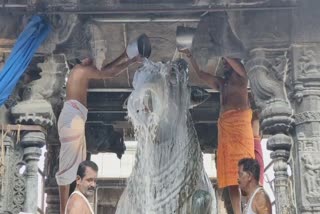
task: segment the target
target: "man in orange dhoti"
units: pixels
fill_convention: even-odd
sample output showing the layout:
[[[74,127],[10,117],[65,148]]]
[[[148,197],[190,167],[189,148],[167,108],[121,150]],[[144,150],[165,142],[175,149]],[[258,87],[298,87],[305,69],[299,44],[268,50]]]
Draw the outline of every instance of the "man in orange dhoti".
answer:
[[[230,58],[224,58],[220,61],[223,63],[224,77],[218,77],[204,71],[200,70],[197,63],[188,49],[183,49],[179,51],[185,53],[200,79],[207,83],[212,88],[220,91],[221,108],[218,129],[218,143],[217,166],[218,184],[219,188],[228,188],[234,214],[241,214],[240,197],[240,193],[238,187],[237,175],[238,171],[238,161],[244,158],[254,158],[254,141],[251,123],[252,115],[252,111],[249,106],[247,84],[248,86],[248,78],[244,67],[239,60]]]
[[[247,109],[243,110],[229,110],[221,114],[219,119],[218,126],[218,143],[217,164],[218,182],[219,188],[222,188],[230,186],[237,186],[238,184],[237,177],[238,179],[238,170],[234,166],[244,157],[254,157],[254,144],[252,128],[251,123],[252,113],[251,109]]]

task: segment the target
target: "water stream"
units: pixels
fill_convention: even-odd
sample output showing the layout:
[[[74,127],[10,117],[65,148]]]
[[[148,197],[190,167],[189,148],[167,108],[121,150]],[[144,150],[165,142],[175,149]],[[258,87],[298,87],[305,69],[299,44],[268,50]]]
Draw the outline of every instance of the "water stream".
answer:
[[[135,131],[135,136],[138,141],[135,164],[126,188],[120,199],[117,209],[117,214],[169,214],[173,213],[184,214],[211,214],[216,213],[216,201],[215,194],[210,181],[204,170],[201,150],[199,144],[198,138],[189,112],[190,98],[190,90],[188,86],[188,70],[187,63],[183,60],[179,60],[166,64],[160,63],[156,63],[146,60],[143,67],[138,70],[135,74],[133,84],[134,89],[128,100],[128,116],[134,127]]]

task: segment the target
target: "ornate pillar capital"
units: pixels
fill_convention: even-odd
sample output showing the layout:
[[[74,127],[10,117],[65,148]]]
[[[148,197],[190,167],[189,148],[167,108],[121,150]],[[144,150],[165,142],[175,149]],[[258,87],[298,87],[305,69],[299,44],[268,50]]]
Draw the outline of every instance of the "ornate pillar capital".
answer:
[[[281,49],[255,48],[257,49],[252,49],[249,53],[249,57],[245,64],[246,71],[247,71],[250,82],[250,87],[254,97],[256,105],[262,110],[271,105],[276,104],[278,109],[277,111],[291,112],[289,105],[289,101],[287,97],[286,90],[286,86],[288,66],[288,62],[287,55],[288,49]],[[263,115],[267,115],[274,111],[270,107]],[[286,110],[282,109],[286,106],[288,109]]]
[[[31,124],[40,125],[45,127],[49,127],[54,125],[56,121],[56,117],[61,108],[63,101],[64,92],[63,87],[65,83],[65,77],[69,69],[66,64],[66,60],[64,55],[60,54],[61,55],[54,55],[46,57],[45,58],[43,63],[38,63],[37,65],[41,70],[40,74],[41,78],[30,82],[26,87],[26,88],[23,92],[22,101],[16,105],[11,108],[11,113],[14,118],[16,123],[25,124]]]

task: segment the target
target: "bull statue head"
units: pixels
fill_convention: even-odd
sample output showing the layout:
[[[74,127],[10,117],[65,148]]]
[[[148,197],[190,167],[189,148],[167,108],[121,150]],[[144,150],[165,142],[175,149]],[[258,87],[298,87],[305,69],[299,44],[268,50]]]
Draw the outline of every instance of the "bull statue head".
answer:
[[[136,72],[133,82],[134,90],[130,96],[128,102],[128,116],[134,124],[135,128],[145,128],[150,129],[151,125],[153,127],[161,125],[169,126],[174,125],[172,119],[176,117],[178,111],[181,114],[186,114],[189,108],[192,108],[206,101],[210,96],[210,94],[202,88],[194,86],[188,86],[188,71],[189,73],[188,65],[185,60],[180,59],[172,63],[163,64],[161,63],[154,63],[148,60],[141,69]]]

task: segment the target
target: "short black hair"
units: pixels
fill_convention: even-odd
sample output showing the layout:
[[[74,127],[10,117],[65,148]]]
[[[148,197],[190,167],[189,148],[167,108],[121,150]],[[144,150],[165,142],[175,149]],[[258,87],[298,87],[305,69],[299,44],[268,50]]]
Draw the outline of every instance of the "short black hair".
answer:
[[[260,166],[257,160],[256,160],[252,158],[242,158],[238,163],[238,167],[243,166],[243,171],[250,172],[256,180],[257,181],[259,181],[260,177]]]
[[[98,171],[98,167],[97,164],[92,161],[88,160],[84,160],[86,161],[81,162],[79,165],[77,172],[77,176],[78,176],[82,179],[85,175],[86,168],[89,167],[92,169],[97,172]]]

